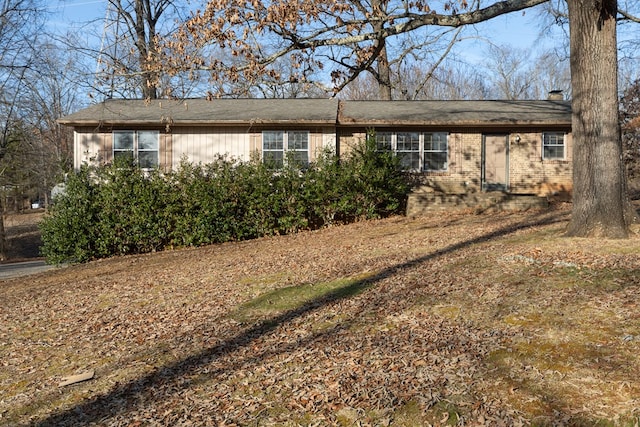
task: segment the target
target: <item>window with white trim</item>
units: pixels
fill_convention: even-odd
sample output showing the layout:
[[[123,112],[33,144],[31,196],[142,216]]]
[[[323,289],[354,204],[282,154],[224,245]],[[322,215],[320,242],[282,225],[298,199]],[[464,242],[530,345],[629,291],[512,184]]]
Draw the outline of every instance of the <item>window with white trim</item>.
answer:
[[[393,133],[389,132],[378,132],[375,134],[376,140],[376,149],[379,151],[386,151],[393,150]]]
[[[445,132],[416,132],[410,131],[406,132],[375,132],[376,144],[377,150],[391,150],[399,157],[402,169],[409,171],[428,171],[435,172],[448,170],[448,134]]]
[[[151,130],[143,131],[113,131],[113,155],[114,159],[121,158],[127,158],[132,162],[136,162],[142,169],[152,169],[157,167],[159,163],[159,131]]]
[[[444,171],[448,170],[448,134],[444,133],[429,133],[424,135],[424,171]]]
[[[292,161],[297,165],[304,167],[308,166],[309,162],[309,131],[263,131],[262,136],[262,157],[264,163],[276,169],[283,167],[286,160]]]
[[[565,160],[565,134],[562,132],[543,132],[542,151],[542,158],[545,160]]]
[[[396,154],[400,160],[401,166],[403,170],[419,170],[421,161],[420,150],[420,133],[416,132],[404,132],[396,134]]]

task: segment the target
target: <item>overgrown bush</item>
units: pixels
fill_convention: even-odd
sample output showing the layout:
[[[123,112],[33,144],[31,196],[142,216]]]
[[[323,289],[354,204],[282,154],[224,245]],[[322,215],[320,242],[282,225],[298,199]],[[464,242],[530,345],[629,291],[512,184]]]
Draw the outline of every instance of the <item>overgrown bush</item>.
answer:
[[[96,249],[98,216],[99,209],[96,202],[99,189],[92,176],[92,168],[83,167],[77,174],[70,175],[66,183],[65,193],[57,198],[57,202],[41,224],[42,240],[41,254],[46,257],[48,262],[56,264],[69,261],[84,262],[99,256]]]
[[[206,165],[196,165],[183,161],[177,171],[164,174],[158,171],[146,172],[133,165],[121,162],[103,167],[84,167],[68,179],[65,194],[58,197],[41,225],[43,245],[41,251],[50,263],[81,262],[110,256],[151,252],[173,247],[195,246],[228,241],[249,239],[267,235],[283,234],[366,218],[384,217],[402,211],[409,188],[395,155],[375,151],[375,142],[370,138],[345,159],[339,159],[330,151],[321,152],[316,162],[302,169],[290,158],[280,170],[273,170],[255,158],[244,163],[223,156]]]

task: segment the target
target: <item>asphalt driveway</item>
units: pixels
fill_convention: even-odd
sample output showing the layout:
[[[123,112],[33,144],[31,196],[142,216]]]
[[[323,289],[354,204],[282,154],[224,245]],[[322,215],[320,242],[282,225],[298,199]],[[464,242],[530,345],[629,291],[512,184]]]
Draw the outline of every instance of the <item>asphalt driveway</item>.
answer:
[[[49,270],[55,268],[55,266],[46,264],[44,260],[36,260],[32,261],[20,262],[14,263],[0,264],[0,280],[11,278],[24,276]]]

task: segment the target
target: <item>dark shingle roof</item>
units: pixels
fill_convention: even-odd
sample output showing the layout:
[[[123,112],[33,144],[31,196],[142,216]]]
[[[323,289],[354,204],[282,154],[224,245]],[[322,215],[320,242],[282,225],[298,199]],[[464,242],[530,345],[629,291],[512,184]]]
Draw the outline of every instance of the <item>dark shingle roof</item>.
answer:
[[[110,100],[86,108],[59,120],[61,124],[77,126],[92,125],[157,125],[161,124],[184,125],[292,124],[314,124],[367,126],[384,125],[478,126],[536,125],[571,125],[571,102],[550,100],[524,101],[491,100],[485,101],[340,101],[329,99],[218,99],[209,101],[204,99],[188,99],[184,100]]]
[[[511,125],[560,124],[569,125],[571,121],[571,103],[566,101],[538,100],[532,101],[485,100],[483,101],[352,101],[343,103],[338,118],[340,125],[378,125],[382,124],[399,125],[447,125],[466,126],[489,125]]]
[[[196,125],[219,124],[227,125],[253,123],[298,123],[335,124],[339,101],[330,99],[218,99],[209,101],[205,99],[164,100],[110,100],[94,105],[62,118],[58,122],[68,125],[125,124],[130,125],[173,124]]]

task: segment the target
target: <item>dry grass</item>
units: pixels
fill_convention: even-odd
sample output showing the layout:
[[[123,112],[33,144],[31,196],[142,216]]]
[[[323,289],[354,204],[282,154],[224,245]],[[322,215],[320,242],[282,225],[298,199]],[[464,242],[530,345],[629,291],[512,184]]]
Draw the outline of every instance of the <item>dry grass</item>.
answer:
[[[637,425],[640,420],[640,237],[617,241],[563,238],[568,213],[562,210],[540,213],[436,216],[429,218],[392,218],[288,236],[141,256],[112,259],[0,283],[0,425],[407,425]],[[95,379],[59,389],[60,378],[88,370],[96,371]]]

